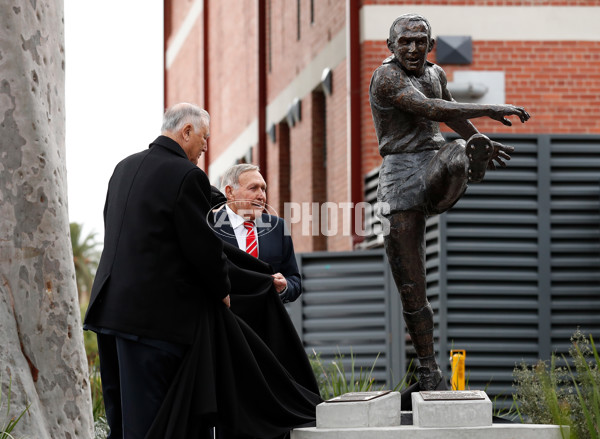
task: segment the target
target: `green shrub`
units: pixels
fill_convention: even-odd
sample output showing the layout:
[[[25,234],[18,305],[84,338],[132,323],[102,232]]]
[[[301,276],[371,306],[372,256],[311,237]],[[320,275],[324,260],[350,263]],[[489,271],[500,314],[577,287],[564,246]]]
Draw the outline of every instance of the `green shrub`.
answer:
[[[600,439],[599,421],[600,417],[600,361],[592,337],[588,338],[578,330],[571,338],[572,345],[569,351],[573,368],[566,358],[561,356],[565,366],[558,366],[555,354],[551,358],[549,363],[542,361],[531,367],[525,364],[518,366],[514,371],[516,393],[514,395],[515,406],[522,421],[540,424],[550,424],[565,425],[570,427],[569,437],[575,439]],[[567,436],[564,429],[563,438]]]
[[[103,439],[107,437],[108,433],[108,426],[106,418],[105,408],[103,399],[97,340],[96,334],[90,331],[84,331],[84,342],[88,365],[94,424],[94,439]],[[83,302],[81,309],[82,320],[88,305]]]
[[[92,400],[93,418],[96,422],[99,418],[103,418],[106,416],[105,411],[102,392],[102,386],[100,374],[99,362],[99,358],[97,356],[93,365],[91,365],[89,370],[90,376],[90,383]]]

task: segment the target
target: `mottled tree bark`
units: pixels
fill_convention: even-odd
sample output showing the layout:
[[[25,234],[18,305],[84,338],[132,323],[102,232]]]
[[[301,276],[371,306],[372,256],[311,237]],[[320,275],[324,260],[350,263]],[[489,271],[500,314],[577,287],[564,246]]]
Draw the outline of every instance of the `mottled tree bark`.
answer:
[[[4,402],[8,388],[8,379],[12,379],[11,414],[17,414],[30,404],[29,410],[12,434],[38,439],[63,438],[90,438],[94,435],[87,364],[84,348],[69,232],[65,151],[65,122],[64,99],[65,70],[63,0],[3,0],[0,4],[0,314],[0,377]]]

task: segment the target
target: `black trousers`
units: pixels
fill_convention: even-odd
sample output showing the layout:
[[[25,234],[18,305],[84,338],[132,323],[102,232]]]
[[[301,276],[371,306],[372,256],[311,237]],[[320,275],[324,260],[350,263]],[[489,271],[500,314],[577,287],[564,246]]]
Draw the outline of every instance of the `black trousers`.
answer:
[[[164,399],[185,354],[185,349],[178,345],[169,346],[161,341],[154,346],[150,343],[130,340],[119,336],[97,333],[103,394],[108,424],[110,428],[109,439],[144,439]]]

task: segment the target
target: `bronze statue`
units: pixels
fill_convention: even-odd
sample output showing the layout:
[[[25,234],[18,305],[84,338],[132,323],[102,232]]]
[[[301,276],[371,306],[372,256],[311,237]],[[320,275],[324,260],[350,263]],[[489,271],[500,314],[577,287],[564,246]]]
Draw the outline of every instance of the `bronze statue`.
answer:
[[[452,207],[466,190],[468,182],[480,182],[488,169],[495,169],[494,160],[502,167],[514,148],[498,143],[479,133],[469,119],[487,116],[510,127],[507,116],[516,115],[524,123],[530,117],[524,108],[508,105],[456,103],[447,89],[447,79],[441,67],[427,61],[427,55],[434,47],[430,24],[423,16],[412,14],[399,16],[392,24],[387,44],[392,54],[374,71],[369,90],[371,108],[381,155],[383,159],[379,177],[378,200],[389,223],[389,231],[383,239],[394,279],[401,296],[404,318],[419,360],[419,390],[446,389],[446,382],[435,358],[433,338],[433,312],[426,295],[425,250],[425,225],[427,216],[441,213]],[[444,122],[464,139],[446,142],[440,131],[439,122]]]

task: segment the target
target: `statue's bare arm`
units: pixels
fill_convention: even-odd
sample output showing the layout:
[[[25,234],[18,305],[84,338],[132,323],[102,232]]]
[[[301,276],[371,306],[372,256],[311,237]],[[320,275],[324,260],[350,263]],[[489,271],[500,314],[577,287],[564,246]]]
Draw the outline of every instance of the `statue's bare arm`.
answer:
[[[412,113],[430,120],[449,124],[458,123],[458,129],[462,131],[468,129],[464,121],[475,118],[484,117],[489,117],[508,126],[512,125],[511,121],[506,118],[515,114],[523,122],[527,121],[530,117],[524,108],[505,104],[483,104],[461,103],[441,98],[429,98],[411,84],[405,75],[396,70],[389,69],[383,73],[380,79],[380,84],[377,88],[377,94],[382,97],[386,94],[394,106],[402,111]],[[443,90],[448,93],[444,85]]]
[[[481,117],[489,117],[508,126],[513,125],[507,116],[517,115],[523,124],[530,116],[524,108],[511,105],[502,105],[459,103],[455,101],[446,87],[447,83],[443,70],[438,68],[436,72],[442,91],[442,98],[429,98],[412,85],[407,76],[397,71],[387,70],[379,79],[379,85],[376,92],[381,98],[387,97],[395,107],[403,111],[411,113],[439,122],[443,122],[464,139],[466,139],[479,132],[469,119]],[[510,160],[510,154],[514,151],[513,147],[492,141],[495,150],[492,159],[502,166],[506,165],[503,160]],[[495,168],[494,164],[490,160],[490,168]]]

